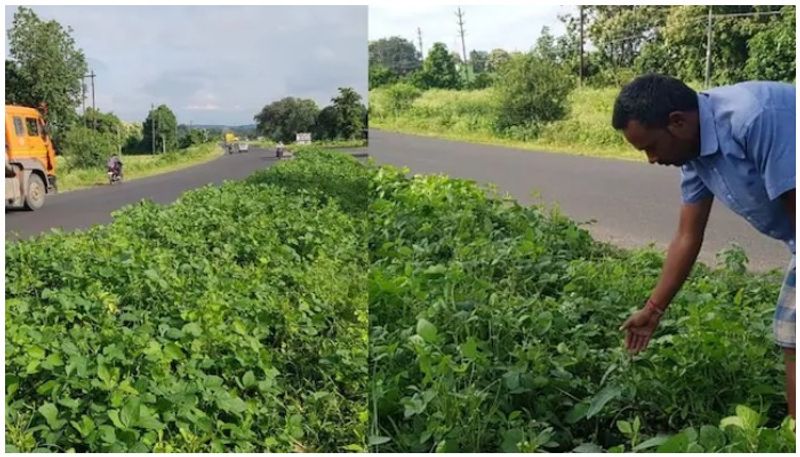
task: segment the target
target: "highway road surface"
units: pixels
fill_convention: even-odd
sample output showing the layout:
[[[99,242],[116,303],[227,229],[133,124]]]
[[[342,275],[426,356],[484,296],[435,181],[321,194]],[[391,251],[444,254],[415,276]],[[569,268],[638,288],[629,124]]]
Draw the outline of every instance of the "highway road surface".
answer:
[[[436,139],[425,137],[370,130],[368,152],[377,162],[408,166],[413,173],[440,173],[497,185],[500,191],[507,192],[524,204],[542,203],[559,205],[565,214],[579,222],[594,221],[586,227],[595,238],[626,247],[646,246],[651,243],[665,249],[676,229],[680,200],[680,169],[637,162],[557,154]],[[785,269],[791,254],[784,244],[761,234],[719,202],[715,201],[699,260],[711,265],[716,265],[716,253],[733,242],[742,246],[750,259],[749,268],[754,270]],[[540,197],[531,196],[533,191],[539,193]]]

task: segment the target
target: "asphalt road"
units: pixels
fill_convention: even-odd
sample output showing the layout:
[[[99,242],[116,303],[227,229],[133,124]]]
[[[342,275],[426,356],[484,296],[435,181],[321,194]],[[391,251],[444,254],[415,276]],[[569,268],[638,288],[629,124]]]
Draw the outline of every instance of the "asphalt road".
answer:
[[[680,169],[627,161],[574,156],[450,141],[417,136],[370,130],[368,152],[377,162],[406,166],[414,173],[443,173],[484,183],[495,183],[500,191],[507,192],[524,204],[542,203],[557,204],[566,215],[579,222],[594,221],[586,227],[594,237],[624,247],[637,247],[652,244],[665,249],[676,229],[680,200]],[[733,242],[742,246],[750,259],[749,268],[754,270],[785,269],[791,254],[783,243],[762,235],[719,202],[715,200],[699,260],[711,265],[716,265],[716,253]],[[539,197],[534,197],[531,192],[538,192]]]
[[[178,171],[124,182],[113,186],[106,185],[83,190],[79,190],[48,196],[44,207],[36,212],[18,211],[6,211],[5,219],[6,225],[5,231],[7,239],[26,238],[57,227],[67,230],[82,229],[98,224],[105,224],[112,220],[110,213],[126,205],[146,199],[159,203],[171,203],[187,190],[200,187],[210,183],[219,184],[226,180],[244,179],[258,169],[267,167],[276,162],[273,150],[260,149],[251,146],[249,152],[223,156],[209,162]]]

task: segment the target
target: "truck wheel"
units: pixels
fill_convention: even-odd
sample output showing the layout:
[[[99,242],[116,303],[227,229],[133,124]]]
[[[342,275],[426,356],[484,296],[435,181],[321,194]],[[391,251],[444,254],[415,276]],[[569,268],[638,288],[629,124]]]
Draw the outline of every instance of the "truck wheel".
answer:
[[[41,178],[38,174],[31,174],[28,179],[28,182],[24,205],[27,210],[32,211],[40,209],[43,205],[45,200],[46,190],[43,180]]]

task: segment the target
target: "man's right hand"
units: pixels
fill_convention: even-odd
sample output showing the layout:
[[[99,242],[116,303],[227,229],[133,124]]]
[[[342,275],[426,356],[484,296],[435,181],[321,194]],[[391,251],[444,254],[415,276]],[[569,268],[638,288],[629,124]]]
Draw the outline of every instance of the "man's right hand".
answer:
[[[624,322],[620,328],[621,331],[626,331],[625,343],[628,351],[635,354],[645,349],[660,321],[660,316],[654,311],[646,307],[635,312]]]

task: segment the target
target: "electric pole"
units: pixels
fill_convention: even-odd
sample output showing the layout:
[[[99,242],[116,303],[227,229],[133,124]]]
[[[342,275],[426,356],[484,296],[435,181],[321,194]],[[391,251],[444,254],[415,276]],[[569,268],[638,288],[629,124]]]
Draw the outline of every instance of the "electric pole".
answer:
[[[580,60],[579,79],[579,83],[581,87],[583,86],[584,72],[584,6],[579,6],[580,10]]]
[[[463,63],[464,67],[465,77],[465,82],[468,78],[467,67],[467,60],[464,36],[465,32],[463,26],[464,25],[463,18],[463,13],[459,6],[456,14],[458,18],[459,31],[461,38]]]
[[[93,127],[96,131],[96,113],[95,96],[95,92],[94,79],[96,75],[92,70],[89,75],[84,75],[83,78],[91,78],[92,94],[93,121]],[[84,122],[86,125],[85,118],[85,100],[86,96],[85,94],[86,86],[84,81],[82,79],[82,94],[83,108]]]
[[[95,101],[95,87],[94,80],[96,75],[92,70],[90,74],[92,89],[92,97],[93,119],[93,129],[96,130],[96,126],[97,112]]]
[[[423,48],[422,35],[420,27],[418,27],[417,30],[418,40],[421,60],[424,60],[424,53]]]
[[[86,116],[85,117],[86,103],[86,97],[85,93],[86,89],[85,79],[82,78],[82,104],[84,127],[87,127]]]

